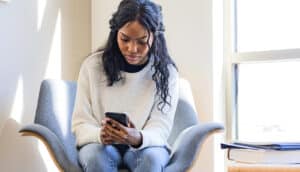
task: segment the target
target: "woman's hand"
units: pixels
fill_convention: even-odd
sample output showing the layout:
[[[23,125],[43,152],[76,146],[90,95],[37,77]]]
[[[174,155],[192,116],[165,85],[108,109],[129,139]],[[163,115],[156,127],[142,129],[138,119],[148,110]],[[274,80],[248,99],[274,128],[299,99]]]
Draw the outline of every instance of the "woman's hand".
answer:
[[[114,141],[107,132],[107,130],[105,126],[108,125],[104,119],[101,123],[102,129],[101,127],[100,136],[101,142],[104,144],[113,144],[114,142]]]
[[[129,122],[128,127],[127,127],[112,119],[108,118],[104,118],[101,123],[102,127],[100,137],[103,144],[111,144],[115,143],[124,144],[130,145],[134,147],[139,147],[142,143],[142,136],[140,132],[135,128],[134,124],[130,121]]]

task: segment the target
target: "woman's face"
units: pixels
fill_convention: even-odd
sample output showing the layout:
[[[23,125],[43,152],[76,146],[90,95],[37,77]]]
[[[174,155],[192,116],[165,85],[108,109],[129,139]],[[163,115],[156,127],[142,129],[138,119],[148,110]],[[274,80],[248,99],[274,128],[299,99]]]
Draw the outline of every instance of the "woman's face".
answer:
[[[122,54],[127,62],[128,63],[132,65],[139,65],[144,64],[147,60],[147,54],[153,42],[153,35],[150,31],[150,36],[149,34],[145,28],[137,21],[133,21],[127,23],[119,29],[117,36],[117,40],[119,48]],[[148,40],[149,38],[149,42],[147,42]]]

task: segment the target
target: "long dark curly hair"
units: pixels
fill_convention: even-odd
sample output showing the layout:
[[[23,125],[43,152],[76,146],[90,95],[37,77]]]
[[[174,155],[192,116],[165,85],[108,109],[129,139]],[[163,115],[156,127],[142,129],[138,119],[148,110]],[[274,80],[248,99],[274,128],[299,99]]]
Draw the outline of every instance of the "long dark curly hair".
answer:
[[[149,0],[122,0],[118,7],[117,11],[113,15],[109,22],[110,26],[110,31],[109,36],[107,42],[105,46],[97,50],[96,52],[103,52],[102,56],[103,60],[104,71],[108,79],[108,86],[112,86],[114,83],[123,79],[121,72],[122,67],[124,64],[124,60],[119,60],[124,58],[121,53],[117,41],[117,34],[119,29],[127,23],[133,21],[138,21],[148,32],[149,36],[152,32],[154,37],[152,45],[149,45],[149,37],[147,42],[149,47],[148,57],[153,59],[153,63],[152,68],[154,68],[154,72],[152,78],[156,84],[156,94],[160,96],[160,101],[157,108],[162,111],[166,104],[170,106],[170,97],[168,87],[168,79],[170,75],[169,72],[168,67],[171,63],[177,70],[177,68],[174,62],[171,58],[168,52],[164,35],[165,30],[162,19],[161,7],[154,3]]]

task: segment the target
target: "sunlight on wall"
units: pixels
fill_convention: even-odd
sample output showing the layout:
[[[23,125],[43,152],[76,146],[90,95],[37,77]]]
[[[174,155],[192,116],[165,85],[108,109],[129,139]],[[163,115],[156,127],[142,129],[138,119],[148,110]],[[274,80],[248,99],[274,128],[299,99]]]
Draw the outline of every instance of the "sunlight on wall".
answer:
[[[37,30],[39,31],[41,27],[45,12],[46,4],[47,4],[47,0],[38,0],[37,3]]]
[[[61,18],[61,12],[59,9],[57,16],[55,28],[51,45],[51,47],[48,59],[48,63],[46,67],[46,71],[44,77],[44,78],[51,79],[61,79],[62,69],[62,39]],[[40,141],[38,141],[38,148],[42,158],[45,163],[46,168],[48,172],[59,171],[56,166],[51,157],[45,145]],[[38,30],[41,25],[43,18],[46,2],[46,0],[39,0],[38,17]]]
[[[21,123],[23,111],[24,95],[23,88],[24,90],[23,83],[23,77],[21,76],[19,76],[18,83],[17,82],[17,87],[15,96],[12,108],[10,115],[10,117],[19,123]]]
[[[222,119],[224,115],[224,92],[223,88],[224,84],[223,77],[223,1],[215,0],[212,1],[213,13],[213,53],[213,109],[213,121],[223,123],[224,119]],[[214,144],[214,155],[213,159],[214,163],[214,172],[224,171],[225,165],[224,156],[224,151],[220,150],[220,142],[224,141],[223,134],[219,133],[215,135],[213,140]]]
[[[70,112],[66,111],[69,109],[65,107],[67,107],[70,106],[66,103],[68,103],[68,97],[66,93],[68,92],[66,85],[64,83],[63,85],[57,84],[57,88],[54,88],[54,89],[56,93],[57,94],[53,94],[53,100],[56,100],[56,102],[53,102],[54,106],[57,107],[53,110],[55,110],[55,114],[57,114],[56,119],[60,125],[59,126],[61,127],[61,131],[63,131],[67,132],[68,130],[68,125],[67,127],[68,121],[67,123],[68,118],[67,115],[60,115],[63,114],[69,114]],[[63,133],[62,132],[63,136],[67,136],[67,133]]]
[[[61,32],[62,34],[61,27],[61,11],[59,10],[58,12],[55,29],[53,36],[53,38],[50,51],[48,65],[47,63],[46,72],[44,78],[59,79],[61,79],[62,68],[61,66],[62,52],[61,48],[62,46],[62,42],[61,37],[62,39]]]
[[[58,171],[56,172],[60,171],[58,170],[50,155],[48,152],[48,149],[47,148],[42,141],[39,140],[38,143],[38,149],[40,153],[43,156],[41,156],[43,160],[45,163],[46,168],[48,172],[55,172]]]

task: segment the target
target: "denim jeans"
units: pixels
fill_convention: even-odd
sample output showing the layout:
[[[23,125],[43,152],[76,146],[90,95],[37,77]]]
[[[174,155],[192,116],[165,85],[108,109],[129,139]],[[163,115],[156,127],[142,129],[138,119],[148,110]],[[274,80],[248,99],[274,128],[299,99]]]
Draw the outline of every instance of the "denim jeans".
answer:
[[[124,145],[120,146],[110,145],[104,145],[93,143],[83,146],[79,151],[79,160],[82,167],[85,172],[118,172],[118,168],[126,166],[131,172],[162,172],[165,166],[169,160],[169,153],[166,147],[148,147],[140,150],[130,149]]]

